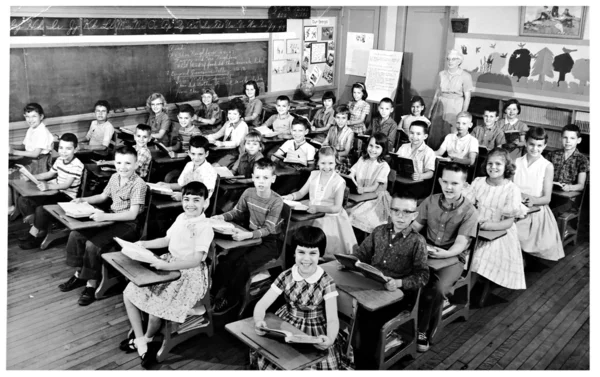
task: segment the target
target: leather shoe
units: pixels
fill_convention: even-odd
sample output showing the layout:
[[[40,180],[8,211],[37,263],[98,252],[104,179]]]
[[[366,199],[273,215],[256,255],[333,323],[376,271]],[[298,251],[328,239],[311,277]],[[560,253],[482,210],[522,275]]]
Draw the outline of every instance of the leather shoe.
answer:
[[[28,237],[24,240],[19,242],[18,245],[21,249],[26,250],[32,249],[39,248],[39,247],[43,241],[43,238],[39,237],[35,237],[28,233]]]
[[[85,285],[86,281],[82,279],[80,279],[74,276],[70,276],[72,277],[66,282],[58,286],[61,291],[63,292],[67,292]]]
[[[95,301],[95,294],[96,288],[86,286],[81,295],[77,303],[81,306],[86,306],[90,304]]]
[[[148,343],[148,349],[146,353],[144,355],[140,356],[141,360],[141,365],[144,369],[148,369],[152,366],[158,362],[156,358],[160,347],[160,343],[156,342],[152,342]]]

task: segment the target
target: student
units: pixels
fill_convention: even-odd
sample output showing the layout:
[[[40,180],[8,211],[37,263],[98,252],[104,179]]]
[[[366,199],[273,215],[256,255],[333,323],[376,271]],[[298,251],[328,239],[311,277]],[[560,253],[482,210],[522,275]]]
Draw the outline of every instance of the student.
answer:
[[[102,193],[94,196],[74,199],[73,202],[78,203],[86,202],[92,204],[100,204],[112,198],[110,212],[93,214],[89,218],[94,221],[115,221],[114,224],[102,227],[78,231],[71,231],[66,247],[67,256],[66,261],[67,265],[75,268],[75,274],[68,281],[58,286],[63,293],[80,287],[85,286],[78,303],[82,306],[90,305],[95,299],[95,292],[98,280],[101,278],[102,254],[110,250],[114,244],[113,236],[132,242],[138,236],[137,229],[142,224],[137,223],[138,214],[143,212],[147,187],[145,183],[135,172],[137,157],[136,150],[129,146],[120,146],[115,152],[115,165],[118,173],[113,174]]]
[[[563,191],[583,191],[589,170],[589,162],[588,158],[577,150],[577,145],[581,143],[581,132],[578,126],[574,124],[568,124],[562,128],[562,143],[563,149],[550,152],[547,159],[554,165],[554,174],[553,181],[560,183]]]
[[[278,257],[281,251],[282,243],[282,224],[281,213],[283,206],[282,198],[270,188],[276,178],[274,174],[275,166],[271,161],[264,158],[255,162],[252,176],[255,187],[246,189],[240,198],[234,209],[221,215],[213,216],[212,219],[228,221],[239,221],[249,217],[249,231],[235,233],[232,238],[237,241],[248,239],[262,239],[261,244],[248,248],[241,248],[230,250],[226,258],[218,264],[213,281],[214,302],[215,314],[219,315],[224,314],[236,306],[250,276],[250,272],[262,266],[270,260]]]
[[[231,170],[234,175],[242,175],[246,178],[241,179],[237,179],[233,182],[237,183],[252,184],[252,175],[254,163],[263,157],[262,151],[264,147],[261,140],[261,134],[257,131],[251,131],[244,137],[244,150],[240,155]],[[217,207],[223,212],[227,212],[231,210],[245,189],[234,189],[232,190],[228,190],[220,195],[218,200]]]
[[[365,121],[370,112],[370,105],[366,101],[368,94],[364,84],[357,81],[352,87],[352,95],[354,100],[349,102],[348,107],[351,115],[349,119],[348,124],[354,133],[361,136],[366,130]]]
[[[243,119],[249,127],[249,130],[253,130],[257,126],[260,124],[262,112],[262,101],[258,97],[260,90],[256,81],[250,80],[245,83],[244,99],[245,109],[245,113]]]
[[[266,311],[282,293],[286,302],[274,314],[308,335],[319,337],[322,341],[313,347],[327,352],[327,357],[322,361],[308,368],[312,370],[338,370],[340,363],[340,357],[337,349],[334,345],[339,329],[339,323],[337,309],[337,298],[338,294],[333,279],[318,265],[319,259],[324,253],[327,240],[325,235],[321,229],[309,226],[302,226],[296,230],[293,236],[293,244],[297,245],[294,253],[295,263],[293,267],[281,273],[273,283],[268,291],[257,303],[254,309],[255,332],[259,335],[264,335],[262,328],[267,326],[265,319]],[[277,367],[257,352],[253,351],[250,356],[251,364],[260,370],[277,369]]]
[[[205,134],[216,132],[219,128],[222,122],[222,113],[218,103],[218,96],[214,90],[210,88],[203,88],[201,91],[201,101],[200,106],[194,118],[194,124]]]
[[[203,183],[208,189],[208,200],[212,196],[216,184],[217,174],[215,170],[206,160],[209,154],[208,148],[209,144],[208,140],[202,136],[191,136],[188,153],[191,160],[185,166],[176,183],[158,182],[158,185],[169,188],[176,192],[172,195],[172,199],[176,201],[181,201],[181,192],[182,187],[193,181],[198,181]],[[206,200],[204,204],[208,207],[210,201]]]
[[[369,312],[359,306],[358,319],[360,345],[355,350],[355,358],[357,369],[376,369],[375,362],[375,350],[379,332],[383,325],[408,307],[412,307],[415,303],[417,291],[428,283],[429,275],[429,268],[427,264],[427,246],[424,237],[411,228],[411,224],[417,215],[417,199],[412,195],[398,194],[391,200],[389,221],[375,228],[352,254],[361,261],[371,265],[383,272],[388,282],[384,287],[390,291],[401,289],[405,295],[402,301],[374,312]]]
[[[484,122],[484,126],[476,126],[470,134],[477,139],[480,146],[482,146],[490,150],[500,147],[506,143],[505,135],[498,122],[498,111],[496,107],[488,104],[484,109],[484,113],[483,118]]]
[[[504,103],[503,113],[505,114],[504,119],[499,121],[499,125],[503,132],[505,133],[506,143],[503,147],[511,153],[511,158],[515,159],[521,156],[521,147],[525,147],[525,134],[528,130],[528,126],[517,118],[521,111],[521,106],[519,101],[515,99],[510,99]]]
[[[335,94],[331,91],[327,91],[323,94],[322,101],[323,107],[316,112],[312,120],[311,131],[318,134],[312,140],[322,144],[326,137],[328,132],[332,125],[335,125],[334,106],[336,99]]]
[[[120,349],[129,352],[137,351],[141,359],[141,365],[146,368],[156,361],[157,346],[149,349],[148,345],[160,328],[163,320],[173,321],[179,323],[184,322],[190,309],[206,294],[208,287],[208,271],[205,261],[214,236],[212,228],[207,222],[204,212],[204,202],[207,201],[208,191],[205,185],[200,182],[191,182],[182,188],[183,198],[182,203],[183,211],[168,230],[165,237],[146,241],[139,241],[135,243],[147,249],[158,249],[168,247],[169,252],[161,256],[151,267],[163,271],[179,270],[182,276],[174,281],[140,288],[130,281],[123,293],[123,300],[133,331],[132,335],[121,342]],[[148,324],[144,332],[141,313],[148,313]]]
[[[447,135],[439,149],[435,152],[436,156],[443,156],[446,151],[451,161],[468,165],[474,165],[479,151],[479,144],[476,138],[469,134],[468,130],[472,125],[472,115],[464,110],[457,115],[456,124],[457,133],[455,134],[451,133]]]
[[[34,175],[40,182],[37,186],[41,191],[54,190],[58,190],[58,193],[50,196],[28,197],[30,198],[19,197],[18,202],[19,210],[24,217],[33,216],[32,223],[33,225],[25,236],[19,239],[19,247],[24,250],[38,248],[46,235],[47,230],[50,222],[48,213],[43,209],[43,205],[55,204],[59,202],[66,202],[76,198],[79,187],[81,183],[81,179],[84,167],[83,163],[74,156],[77,149],[77,137],[71,133],[66,133],[61,136],[59,143],[58,152],[59,156],[50,171]]]
[[[218,147],[231,148],[226,151],[218,151],[221,156],[217,161],[218,165],[230,168],[234,164],[242,150],[244,138],[248,132],[248,125],[242,119],[242,114],[244,114],[244,103],[240,100],[235,98],[228,103],[227,113],[229,118],[223,125],[217,133],[206,135],[207,140]]]
[[[367,136],[379,132],[383,133],[388,139],[388,150],[393,151],[395,143],[397,130],[397,124],[391,116],[393,112],[393,102],[390,98],[384,97],[379,103],[379,117],[374,117],[372,121],[372,126],[365,133]]]
[[[171,144],[167,149],[173,152],[189,151],[189,143],[192,136],[201,136],[201,131],[193,124],[194,110],[192,106],[188,104],[183,104],[177,107],[177,114],[178,122],[173,125],[171,137]],[[169,154],[173,157],[175,154]]]
[[[153,93],[148,98],[146,102],[146,107],[149,113],[149,115],[146,124],[150,126],[151,130],[151,137],[165,145],[169,145],[169,138],[171,127],[171,121],[167,113],[167,102],[164,96],[159,93]]]
[[[413,181],[417,181],[431,179],[433,176],[435,168],[435,153],[425,142],[428,136],[428,127],[427,123],[421,120],[416,120],[410,125],[409,136],[410,143],[402,144],[396,153],[400,157],[412,159],[414,164],[415,172],[412,176]]]
[[[526,287],[523,262],[517,229],[514,221],[516,217],[522,217],[526,214],[521,203],[521,192],[519,188],[511,179],[515,173],[516,167],[510,158],[509,152],[501,148],[494,148],[487,156],[485,164],[487,176],[475,178],[471,185],[465,192],[465,196],[478,207],[480,230],[506,230],[506,235],[491,241],[487,241],[480,238],[476,244],[473,259],[471,263],[471,272],[476,274],[486,279],[480,301],[482,307],[489,293],[490,281],[509,289],[525,289]]]
[[[384,159],[388,152],[388,140],[385,134],[376,131],[369,139],[367,148],[354,166],[350,170],[350,177],[357,187],[358,194],[364,194],[373,192],[377,192],[377,198],[373,200],[365,201],[358,204],[348,210],[352,226],[366,233],[371,233],[375,227],[387,222],[389,215],[389,206],[391,198],[387,190],[388,178],[391,168]]]
[[[94,111],[96,119],[92,122],[88,131],[85,137],[87,143],[80,145],[80,149],[93,150],[107,150],[114,133],[114,127],[107,119],[111,108],[109,103],[104,100],[98,100],[94,106]]]
[[[289,97],[284,95],[277,97],[276,106],[277,114],[271,116],[261,125],[271,128],[277,135],[280,139],[287,139],[291,138],[291,125],[294,119],[294,117],[289,113],[290,107],[290,101]],[[278,150],[279,146],[277,145],[266,152],[266,156],[269,157]]]
[[[336,163],[336,152],[333,147],[327,146],[320,149],[318,155],[318,164],[319,170],[311,172],[310,177],[299,191],[284,196],[283,199],[290,200],[300,200],[308,194],[310,201],[307,213],[325,213],[325,216],[312,220],[293,223],[289,229],[294,229],[304,225],[309,225],[321,228],[327,236],[327,246],[324,257],[329,260],[333,260],[335,253],[350,254],[357,243],[348,215],[342,205],[346,185],[344,179],[335,171]]]
[[[400,122],[398,126],[398,131],[402,131],[400,140],[400,144],[409,143],[409,132],[410,126],[413,122],[418,120],[426,123],[428,128],[431,124],[428,118],[424,116],[426,106],[424,101],[422,97],[418,96],[414,96],[410,99],[411,107],[410,114],[402,116]]]
[[[443,193],[429,196],[419,205],[418,216],[411,225],[418,233],[426,226],[428,249],[429,258],[443,259],[457,256],[459,262],[437,270],[431,269],[428,283],[422,290],[419,306],[417,348],[418,352],[426,352],[429,348],[429,340],[434,333],[441,318],[443,302],[452,292],[452,287],[462,274],[468,253],[468,248],[472,237],[476,237],[478,217],[477,211],[471,202],[463,196],[462,192],[466,185],[467,170],[464,165],[453,163],[443,166],[442,176],[439,180]]]
[[[316,150],[311,144],[307,143],[305,138],[309,131],[310,127],[309,121],[302,117],[297,117],[292,121],[291,134],[293,139],[287,141],[271,156],[271,160],[277,163],[281,162],[287,166],[296,166],[300,165],[308,170],[313,170],[314,168]]]
[[[35,174],[43,173],[48,171],[50,166],[50,153],[53,147],[54,140],[53,136],[43,123],[44,115],[43,107],[36,103],[28,103],[24,109],[24,115],[28,128],[24,139],[22,145],[9,145],[9,154],[16,156],[26,157],[26,159],[20,160],[19,163],[27,168],[30,173]],[[11,216],[15,209],[13,201],[13,196],[11,187],[9,185],[9,202],[8,215]]]
[[[517,223],[518,234],[522,250],[526,253],[525,256],[533,256],[544,259],[556,261],[565,256],[556,220],[548,205],[551,199],[554,173],[554,166],[541,155],[546,145],[548,135],[542,127],[533,127],[528,130],[526,136],[526,144],[527,154],[516,159],[516,173],[514,179],[515,184],[520,188],[523,202],[528,207],[536,206],[540,207],[540,211],[530,214]]]
[[[347,106],[343,105],[336,107],[334,118],[336,127],[331,127],[323,144],[323,146],[332,146],[336,151],[340,160],[340,164],[349,165],[348,159],[351,151],[354,139],[354,133],[348,126],[348,120],[350,116],[350,112]]]
[[[138,124],[135,131],[134,138],[136,143],[134,147],[137,153],[136,174],[142,178],[146,178],[150,172],[150,164],[152,160],[152,156],[150,151],[147,146],[147,145],[151,138],[151,127],[145,124]],[[109,165],[114,166],[116,161],[101,160],[97,162],[97,166]]]

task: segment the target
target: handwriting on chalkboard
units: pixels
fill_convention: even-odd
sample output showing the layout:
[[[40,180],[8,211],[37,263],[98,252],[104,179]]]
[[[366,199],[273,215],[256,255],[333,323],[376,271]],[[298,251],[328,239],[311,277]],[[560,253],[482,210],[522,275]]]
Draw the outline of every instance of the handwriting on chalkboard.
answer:
[[[268,17],[271,19],[309,19],[311,12],[311,6],[270,6],[268,12]]]
[[[44,19],[40,17],[41,18],[21,17],[11,17],[10,34],[12,36],[40,36],[44,35]]]
[[[50,36],[66,36],[81,35],[81,18],[44,18],[45,31],[43,35]]]
[[[83,18],[82,23],[82,35],[114,35],[116,28],[116,19],[110,18]]]
[[[129,35],[144,34],[146,33],[147,19],[122,18],[118,18],[120,19],[115,19],[115,30],[117,35]]]

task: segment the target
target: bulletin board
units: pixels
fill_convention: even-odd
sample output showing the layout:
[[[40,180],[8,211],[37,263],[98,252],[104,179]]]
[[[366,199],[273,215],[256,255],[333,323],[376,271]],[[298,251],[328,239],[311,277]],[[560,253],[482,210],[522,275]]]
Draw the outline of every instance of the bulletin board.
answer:
[[[336,40],[338,40],[338,31],[336,25],[337,17],[321,17],[308,19],[303,21],[302,46],[302,60],[301,67],[302,73],[301,80],[302,84],[311,83],[316,87],[323,86],[332,86],[335,82],[335,78]]]

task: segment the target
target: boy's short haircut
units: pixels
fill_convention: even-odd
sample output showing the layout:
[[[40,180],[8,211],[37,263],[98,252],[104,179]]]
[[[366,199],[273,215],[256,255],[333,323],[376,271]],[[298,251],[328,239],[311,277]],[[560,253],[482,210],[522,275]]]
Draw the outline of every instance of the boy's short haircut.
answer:
[[[277,97],[276,102],[283,101],[287,101],[288,105],[289,105],[291,101],[290,101],[289,97],[285,95],[282,95]]]
[[[253,130],[249,132],[248,133],[244,138],[244,141],[254,141],[258,142],[260,146],[260,150],[264,150],[264,145],[262,141],[262,135],[257,131]]]
[[[37,112],[38,114],[43,116],[44,115],[44,111],[42,107],[42,106],[37,103],[28,103],[24,108],[24,114],[31,112]]]
[[[335,108],[334,115],[335,116],[338,114],[345,114],[347,117],[349,121],[350,118],[350,111],[347,105],[340,105]]]
[[[188,195],[194,195],[203,197],[206,200],[208,197],[209,190],[207,188],[202,182],[197,181],[194,181],[190,182],[186,185],[182,187],[182,197]]]
[[[152,131],[151,127],[149,125],[143,124],[138,124],[136,127],[137,131],[138,130],[144,131],[149,133],[147,134],[150,135]]]
[[[296,246],[292,249],[295,250],[299,246],[307,248],[317,248],[319,251],[319,256],[321,257],[324,255],[327,244],[327,239],[325,234],[322,229],[318,228],[319,227],[305,225],[300,227],[295,230],[293,235],[292,244]]]
[[[457,172],[463,173],[464,178],[466,182],[466,180],[468,172],[467,166],[466,165],[453,162],[452,163],[446,164],[442,167],[442,176],[444,171],[448,171]]]
[[[189,148],[191,149],[192,147],[197,148],[201,148],[205,150],[205,152],[208,151],[208,148],[210,144],[208,140],[203,136],[198,135],[196,136],[192,136],[190,139]]]
[[[499,115],[499,111],[497,106],[495,106],[492,104],[486,104],[483,110],[489,112],[494,112],[497,117]]]
[[[394,104],[393,101],[389,97],[385,97],[380,100],[379,104],[383,103],[387,103],[391,105],[393,108]]]
[[[60,138],[60,140],[67,142],[71,142],[73,144],[73,148],[77,148],[78,142],[78,140],[75,134],[71,133],[64,133]]]
[[[182,104],[181,106],[177,106],[177,115],[181,114],[182,113],[189,113],[192,118],[195,113],[194,109],[191,105],[187,104]]]
[[[470,120],[472,123],[472,115],[467,111],[462,111],[458,113],[456,117],[457,121],[460,118],[466,118]]]
[[[107,113],[110,112],[111,108],[109,102],[105,100],[98,100],[94,105],[94,112],[96,108],[96,107],[101,106],[101,107],[105,107],[107,109]]]
[[[336,97],[333,91],[326,91],[323,95],[322,100],[322,104],[325,99],[331,99],[333,102],[334,105],[336,101]]]
[[[544,140],[545,143],[547,143],[548,137],[548,135],[544,128],[540,127],[530,127],[527,132],[525,136],[526,141],[531,138],[531,139],[538,140]]]
[[[275,168],[276,170],[276,165],[270,159],[264,158],[258,159],[260,160],[255,161],[253,168],[253,172],[257,169],[269,169],[274,174]]]
[[[134,157],[137,162],[137,152],[132,146],[128,145],[122,145],[115,150],[115,154],[130,155],[134,156]]]
[[[581,136],[581,132],[580,127],[574,124],[568,124],[564,126],[561,131],[561,136],[565,134],[563,133],[567,131],[571,132],[575,132],[577,136],[577,138],[580,138]]]
[[[392,198],[392,200],[395,199],[406,200],[410,200],[415,202],[415,204],[418,204],[418,200],[416,196],[412,193],[408,191],[403,191],[405,192],[395,192]]]
[[[310,130],[310,125],[309,121],[305,118],[301,116],[294,116],[294,118],[292,122],[292,126],[295,125],[300,124],[304,126],[305,130]]]
[[[428,135],[429,125],[428,127],[427,123],[421,120],[416,120],[411,123],[409,127],[409,132],[410,130],[410,128],[414,126],[423,128],[424,134]]]

